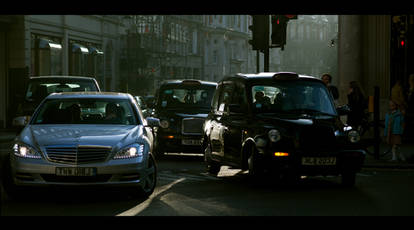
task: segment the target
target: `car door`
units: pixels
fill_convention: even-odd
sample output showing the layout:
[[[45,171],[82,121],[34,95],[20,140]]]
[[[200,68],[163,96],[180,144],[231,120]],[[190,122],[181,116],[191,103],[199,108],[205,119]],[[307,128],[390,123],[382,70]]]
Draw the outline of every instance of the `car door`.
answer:
[[[223,83],[218,86],[218,96],[217,100],[213,102],[213,108],[214,112],[211,121],[211,128],[210,137],[213,157],[222,159],[224,155],[224,142],[223,135],[226,130],[226,128],[223,123],[223,115],[227,105],[228,105],[230,99],[232,87],[231,84]]]
[[[247,126],[247,99],[244,85],[240,83],[235,83],[231,90],[231,99],[229,105],[236,109],[225,111],[222,119],[223,129],[223,134],[224,156],[228,161],[233,162],[237,164],[241,163],[241,153],[242,137],[243,133]]]

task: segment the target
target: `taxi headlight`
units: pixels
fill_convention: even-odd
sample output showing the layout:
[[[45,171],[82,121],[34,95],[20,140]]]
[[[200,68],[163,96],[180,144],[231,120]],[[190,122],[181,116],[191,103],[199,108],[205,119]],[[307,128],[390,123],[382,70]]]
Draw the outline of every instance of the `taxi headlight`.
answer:
[[[358,132],[354,130],[353,130],[349,132],[348,135],[348,139],[351,143],[355,143],[360,141],[360,136]]]
[[[137,157],[142,156],[144,151],[144,145],[138,144],[133,144],[135,145],[131,145],[120,150],[113,158],[114,159],[125,159]]]
[[[160,125],[160,127],[165,129],[169,127],[169,122],[166,120],[161,120]]]
[[[21,157],[28,158],[40,159],[41,157],[41,155],[35,150],[27,145],[21,144],[16,143],[13,147],[13,151],[14,155]]]
[[[281,138],[280,132],[278,130],[274,129],[273,129],[268,132],[268,136],[271,142],[276,142],[280,140]]]

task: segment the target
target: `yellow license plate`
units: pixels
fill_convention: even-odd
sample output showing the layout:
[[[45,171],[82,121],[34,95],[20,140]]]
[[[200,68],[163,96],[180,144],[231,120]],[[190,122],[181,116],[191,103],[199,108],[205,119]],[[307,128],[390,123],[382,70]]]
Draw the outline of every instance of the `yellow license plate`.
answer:
[[[302,157],[302,165],[336,165],[336,157]]]

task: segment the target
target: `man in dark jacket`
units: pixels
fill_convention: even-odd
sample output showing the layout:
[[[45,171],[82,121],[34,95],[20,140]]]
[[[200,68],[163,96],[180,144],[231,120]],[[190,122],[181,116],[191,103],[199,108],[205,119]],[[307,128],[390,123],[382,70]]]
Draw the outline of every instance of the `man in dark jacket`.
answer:
[[[339,92],[336,86],[332,85],[331,86],[332,76],[330,74],[324,73],[326,74],[323,74],[321,79],[325,84],[329,90],[335,101],[338,100],[339,96]]]

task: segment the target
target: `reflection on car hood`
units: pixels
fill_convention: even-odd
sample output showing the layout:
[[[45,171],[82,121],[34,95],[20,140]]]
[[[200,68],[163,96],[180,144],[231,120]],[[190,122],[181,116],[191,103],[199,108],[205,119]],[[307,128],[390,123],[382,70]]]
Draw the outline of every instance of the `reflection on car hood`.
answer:
[[[140,138],[142,138],[143,128],[141,125],[137,126],[104,125],[30,125],[23,130],[19,137],[21,141],[37,146],[60,145],[96,145],[111,146],[114,148],[121,148],[129,144],[139,142]]]
[[[334,122],[336,118],[335,116],[319,115],[310,116],[308,115],[305,116],[301,115],[302,116],[294,115],[279,115],[261,114],[257,116],[264,122],[275,123],[282,123],[296,125],[312,125],[316,123],[330,123],[334,124]]]

